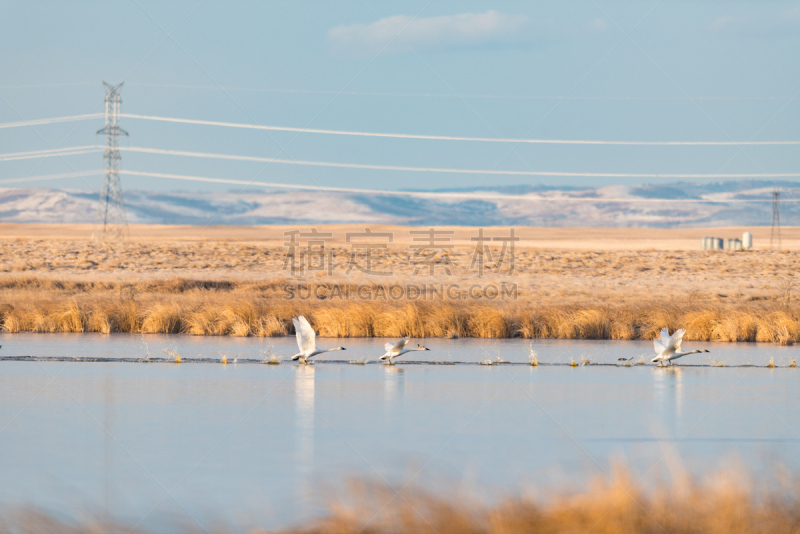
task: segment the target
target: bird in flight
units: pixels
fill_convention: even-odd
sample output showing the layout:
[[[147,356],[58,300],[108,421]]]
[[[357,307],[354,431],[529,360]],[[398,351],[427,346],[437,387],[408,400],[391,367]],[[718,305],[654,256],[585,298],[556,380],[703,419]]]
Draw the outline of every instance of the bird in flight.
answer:
[[[705,349],[693,350],[694,351],[682,352],[681,346],[683,335],[686,333],[684,329],[676,330],[670,337],[668,328],[663,328],[660,333],[660,337],[654,340],[654,349],[657,355],[651,362],[662,364],[669,364],[676,359],[690,354],[699,353],[706,353],[711,351]]]
[[[306,363],[311,357],[328,352],[335,351],[340,351],[347,350],[343,347],[339,347],[325,350],[317,350],[316,346],[314,330],[304,316],[300,316],[292,319],[295,328],[297,341],[300,352],[291,358],[294,362],[298,360],[302,363]]]
[[[431,350],[418,344],[416,348],[405,349],[411,338],[403,338],[395,343],[387,342],[385,346],[386,353],[379,358],[391,365],[393,359],[410,352],[415,351],[428,351]]]

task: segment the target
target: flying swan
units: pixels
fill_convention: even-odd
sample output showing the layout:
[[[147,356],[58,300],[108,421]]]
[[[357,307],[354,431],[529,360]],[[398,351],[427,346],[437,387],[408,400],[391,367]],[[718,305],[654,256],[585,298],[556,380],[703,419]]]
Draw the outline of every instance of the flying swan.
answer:
[[[428,351],[429,349],[418,344],[416,348],[406,349],[404,348],[409,342],[411,338],[403,338],[395,343],[387,342],[385,346],[386,353],[379,358],[385,361],[389,364],[391,364],[393,359],[410,352],[415,351]]]
[[[291,358],[293,361],[300,360],[302,364],[312,357],[324,353],[334,351],[347,350],[343,347],[339,347],[326,350],[317,350],[315,340],[315,332],[303,315],[293,319],[293,324],[295,328],[297,341],[300,352]]]
[[[684,329],[676,330],[670,337],[668,328],[663,328],[660,333],[660,338],[654,340],[654,347],[655,351],[658,356],[651,360],[653,363],[666,364],[670,363],[671,361],[689,354],[700,353],[706,353],[711,351],[704,349],[695,350],[687,352],[682,352],[681,346],[682,338],[685,333]]]

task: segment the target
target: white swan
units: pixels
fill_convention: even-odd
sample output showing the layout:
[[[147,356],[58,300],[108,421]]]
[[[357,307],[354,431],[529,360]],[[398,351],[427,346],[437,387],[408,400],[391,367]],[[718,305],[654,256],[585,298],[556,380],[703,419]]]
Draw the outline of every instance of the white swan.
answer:
[[[668,328],[663,328],[660,334],[660,338],[654,340],[654,349],[658,356],[652,359],[650,362],[664,364],[671,362],[671,361],[689,354],[711,352],[705,349],[695,350],[687,352],[682,352],[681,346],[682,338],[685,333],[684,329],[676,330],[670,337]]]
[[[395,343],[387,342],[385,346],[386,353],[379,358],[390,364],[393,359],[410,352],[415,351],[428,351],[431,350],[418,344],[416,348],[406,349],[404,348],[409,342],[411,338],[403,338]]]
[[[293,318],[293,322],[296,332],[297,341],[300,352],[291,358],[293,361],[300,360],[303,364],[312,357],[324,353],[334,351],[347,350],[343,347],[339,347],[326,350],[317,350],[315,340],[315,332],[303,315],[297,318]]]

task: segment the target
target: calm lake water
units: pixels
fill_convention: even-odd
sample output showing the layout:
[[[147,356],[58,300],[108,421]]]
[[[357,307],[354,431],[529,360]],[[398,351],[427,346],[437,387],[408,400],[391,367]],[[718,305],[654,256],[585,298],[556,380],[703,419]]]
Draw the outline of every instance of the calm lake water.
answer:
[[[348,361],[376,360],[386,340],[318,339],[321,348],[345,345],[349,350],[321,357],[314,366],[256,364],[270,353],[288,358],[297,351],[294,339],[218,338],[180,336],[0,335],[1,358],[26,357],[36,361],[0,360],[0,505],[37,505],[58,512],[106,510],[131,523],[152,524],[165,516],[204,523],[219,519],[242,525],[284,526],[313,517],[347,477],[461,487],[514,494],[608,472],[611,460],[623,459],[641,476],[662,473],[677,458],[693,471],[706,471],[733,457],[758,471],[778,460],[800,468],[799,370],[786,367],[799,351],[794,347],[686,342],[684,349],[708,348],[713,352],[683,357],[678,368],[617,367],[617,357],[654,357],[650,342],[523,341],[519,340],[422,340],[432,351],[408,355],[396,365],[349,365]],[[185,363],[85,362],[80,359],[165,358],[168,351],[179,353]],[[199,363],[219,359],[222,352],[239,364]],[[539,367],[526,366],[531,348],[538,353]],[[610,365],[568,366],[570,360]],[[476,365],[500,358],[509,364]],[[765,368],[770,358],[778,368]],[[454,365],[427,365],[424,361]]]

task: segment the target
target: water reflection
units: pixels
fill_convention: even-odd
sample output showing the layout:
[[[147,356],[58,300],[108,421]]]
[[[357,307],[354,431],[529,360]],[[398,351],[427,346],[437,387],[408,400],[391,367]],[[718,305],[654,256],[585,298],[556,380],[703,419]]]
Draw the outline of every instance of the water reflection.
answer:
[[[399,367],[392,365],[384,366],[384,395],[385,405],[387,409],[394,404],[398,398],[403,398],[404,394],[405,376],[405,370]]]
[[[299,473],[302,479],[306,479],[313,469],[314,441],[315,401],[315,368],[310,365],[301,365],[296,368],[295,387],[295,400],[296,416],[295,420],[296,436],[295,458]]]
[[[668,367],[657,367],[654,371],[654,378],[656,389],[656,397],[662,413],[662,421],[666,423],[674,421],[676,427],[680,426],[682,417],[683,405],[683,396],[682,369],[677,366],[670,366]],[[673,417],[665,417],[671,415]]]
[[[643,354],[643,343],[604,345],[596,343],[594,353],[583,343],[534,343],[542,366],[518,368],[448,365],[340,365],[182,365],[118,363],[69,364],[62,375],[109,434],[100,434],[95,422],[55,390],[44,390],[52,378],[39,363],[0,361],[0,427],[8,426],[0,435],[0,503],[27,503],[59,512],[104,506],[117,515],[137,518],[158,502],[162,493],[142,468],[174,481],[191,471],[191,482],[175,487],[174,496],[196,517],[223,510],[235,517],[256,514],[268,527],[319,514],[320,484],[380,473],[401,481],[410,464],[428,462],[428,475],[458,478],[478,457],[481,466],[478,485],[515,493],[519,480],[533,480],[564,465],[564,477],[582,475],[573,441],[553,428],[553,419],[574,435],[590,437],[585,448],[600,464],[621,450],[639,473],[678,453],[693,467],[711,466],[722,456],[739,453],[750,468],[763,468],[754,440],[796,470],[800,459],[786,440],[787,428],[800,428],[800,411],[792,410],[797,394],[796,369],[750,369],[743,371],[685,366],[672,368],[589,366],[578,369],[546,364],[584,355],[612,360]],[[441,351],[423,354],[437,360],[469,361],[487,357],[472,344],[482,340],[439,341]],[[234,354],[247,339],[188,338],[171,337],[184,354],[197,354],[196,343],[209,344],[208,357],[216,360],[219,347]],[[79,343],[56,334],[34,338],[42,354],[82,354]],[[774,353],[776,361],[789,355],[770,345],[727,348],[726,361],[734,360],[734,349],[743,351],[739,361],[767,362]],[[527,360],[528,342],[496,343],[504,360]],[[96,356],[115,355],[124,338],[111,336],[96,340]],[[375,357],[375,340],[351,339],[355,359]],[[259,416],[243,417],[233,433],[230,424],[262,400],[266,391],[271,392]],[[507,385],[511,374],[549,414],[531,409],[530,397]],[[225,435],[225,452],[198,464],[198,459]],[[768,405],[784,408],[774,418],[753,403],[755,393]],[[278,350],[293,354],[289,337],[275,341]],[[754,391],[722,396],[744,377],[740,386]],[[151,355],[162,351],[148,338]],[[121,444],[130,450],[141,465],[127,456]],[[179,507],[163,502],[165,513]],[[316,429],[316,409],[320,414],[320,429]]]
[[[105,512],[109,514],[114,514],[113,503],[114,465],[114,449],[115,445],[111,436],[115,431],[115,397],[114,393],[115,385],[114,376],[106,376],[103,381],[104,389],[104,417],[103,421],[104,455],[104,500]]]

